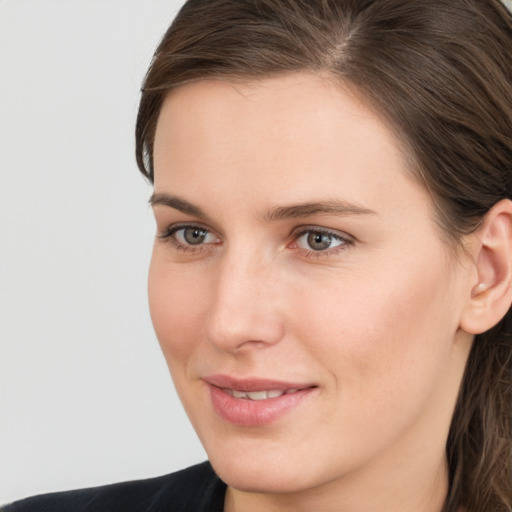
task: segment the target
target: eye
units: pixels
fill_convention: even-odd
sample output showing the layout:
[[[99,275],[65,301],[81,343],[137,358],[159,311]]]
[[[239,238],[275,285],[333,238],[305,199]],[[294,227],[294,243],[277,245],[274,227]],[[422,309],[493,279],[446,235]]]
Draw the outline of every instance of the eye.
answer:
[[[199,248],[200,247],[207,244],[216,244],[220,242],[220,238],[202,226],[192,225],[170,227],[164,234],[160,235],[160,238],[171,241],[178,249],[191,249],[195,247]]]
[[[296,234],[292,247],[302,249],[314,253],[327,253],[333,249],[342,249],[351,244],[351,240],[348,238],[334,232],[317,228],[304,230]]]
[[[194,226],[189,227],[185,227],[178,229],[173,233],[175,237],[178,242],[187,245],[199,245],[203,243],[211,243],[215,242],[215,237],[205,229],[200,227]]]

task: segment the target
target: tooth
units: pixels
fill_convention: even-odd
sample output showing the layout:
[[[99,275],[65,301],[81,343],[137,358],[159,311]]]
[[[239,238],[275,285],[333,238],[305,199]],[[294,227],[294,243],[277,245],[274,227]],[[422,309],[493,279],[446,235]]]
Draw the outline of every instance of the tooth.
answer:
[[[247,392],[247,396],[252,400],[263,400],[268,398],[268,392],[266,391],[255,391],[251,392]]]
[[[284,391],[280,390],[272,390],[268,391],[268,398],[276,398],[283,395],[284,393]]]
[[[290,394],[295,393],[299,390],[297,389],[290,389],[286,391],[286,394]]]
[[[228,388],[223,388],[223,391],[228,394],[228,395],[233,396],[233,390],[232,390]]]
[[[233,397],[240,398],[247,398],[247,393],[243,391],[232,390]]]

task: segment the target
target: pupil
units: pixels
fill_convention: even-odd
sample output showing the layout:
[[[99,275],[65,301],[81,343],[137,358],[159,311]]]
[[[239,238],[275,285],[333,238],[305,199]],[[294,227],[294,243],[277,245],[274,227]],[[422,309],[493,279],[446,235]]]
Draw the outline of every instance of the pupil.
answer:
[[[312,249],[317,251],[322,250],[329,248],[331,241],[331,236],[321,233],[310,233],[308,237],[308,244]]]
[[[206,231],[202,229],[196,228],[186,228],[184,232],[184,237],[187,242],[192,245],[197,245],[203,242],[206,235]]]

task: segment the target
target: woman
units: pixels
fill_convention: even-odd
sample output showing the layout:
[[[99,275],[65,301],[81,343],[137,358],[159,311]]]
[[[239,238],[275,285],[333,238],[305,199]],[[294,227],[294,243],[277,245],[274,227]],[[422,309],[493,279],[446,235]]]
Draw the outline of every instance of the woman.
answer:
[[[137,160],[142,173],[155,185],[151,201],[158,227],[149,276],[149,299],[154,326],[181,400],[208,454],[209,463],[158,479],[35,498],[6,510],[98,510],[351,511],[499,512],[512,510],[511,457],[511,350],[509,329],[512,294],[512,17],[498,0],[188,0],[160,44],[144,83],[137,124]]]

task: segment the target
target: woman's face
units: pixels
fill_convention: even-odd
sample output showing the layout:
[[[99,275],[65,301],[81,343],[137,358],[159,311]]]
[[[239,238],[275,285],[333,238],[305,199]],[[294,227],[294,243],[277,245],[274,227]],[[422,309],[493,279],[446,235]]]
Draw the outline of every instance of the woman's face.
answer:
[[[179,87],[165,100],[157,128],[154,152],[155,180],[153,202],[157,231],[149,277],[150,306],[155,329],[179,395],[216,471],[230,486],[247,491],[296,492],[328,485],[370,481],[374,489],[392,479],[424,478],[425,468],[444,471],[444,448],[450,420],[472,337],[459,330],[459,320],[468,291],[468,265],[453,256],[441,241],[428,193],[407,173],[407,163],[393,134],[355,95],[331,81],[304,73],[243,84],[207,80]]]

